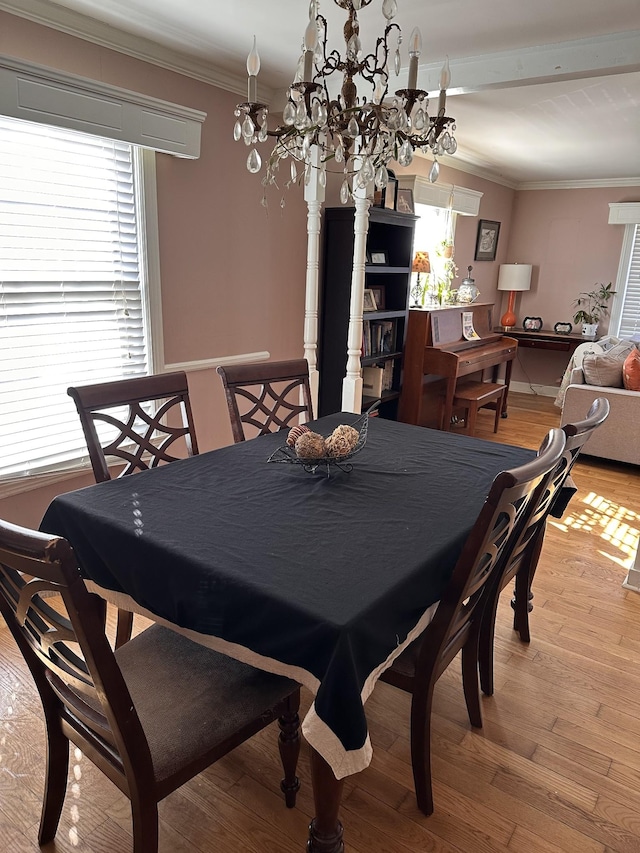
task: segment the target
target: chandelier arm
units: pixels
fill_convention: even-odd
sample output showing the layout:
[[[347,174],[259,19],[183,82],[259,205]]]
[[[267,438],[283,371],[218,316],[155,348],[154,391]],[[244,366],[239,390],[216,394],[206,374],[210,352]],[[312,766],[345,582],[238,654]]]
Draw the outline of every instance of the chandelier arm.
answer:
[[[375,51],[367,55],[361,63],[360,74],[367,80],[375,85],[375,76],[387,74],[385,70],[389,57],[390,52],[389,41],[389,36],[392,30],[397,29],[399,34],[402,34],[399,25],[395,23],[391,23],[386,26],[385,31],[383,36],[378,37]],[[382,56],[380,56],[380,51],[382,47]]]

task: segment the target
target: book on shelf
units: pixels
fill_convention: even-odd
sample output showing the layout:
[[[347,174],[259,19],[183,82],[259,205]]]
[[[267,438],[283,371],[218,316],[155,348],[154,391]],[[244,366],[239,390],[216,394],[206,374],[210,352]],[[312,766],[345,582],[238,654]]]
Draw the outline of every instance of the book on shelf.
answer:
[[[396,341],[396,322],[388,320],[363,320],[363,334],[362,353],[363,357],[369,357],[381,353],[391,353],[395,351]]]
[[[382,392],[392,390],[393,386],[394,362],[390,360],[386,362],[383,369],[382,386]]]

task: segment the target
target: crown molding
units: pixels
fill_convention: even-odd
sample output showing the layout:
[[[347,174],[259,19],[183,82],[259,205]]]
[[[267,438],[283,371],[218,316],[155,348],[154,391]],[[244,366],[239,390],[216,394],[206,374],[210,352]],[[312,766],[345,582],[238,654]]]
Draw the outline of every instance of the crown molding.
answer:
[[[441,165],[464,172],[506,187],[510,189],[519,189],[518,183],[504,176],[492,172],[490,168],[480,160],[466,154],[462,148],[458,148],[455,156],[449,155],[443,155],[438,158]]]
[[[581,180],[543,181],[517,182],[507,178],[492,171],[480,161],[466,155],[462,149],[458,149],[455,156],[444,155],[439,158],[439,162],[443,165],[461,172],[467,173],[517,191],[526,190],[588,189],[607,188],[620,188],[640,186],[640,177],[636,176],[623,178],[610,178]]]
[[[225,72],[209,63],[160,45],[146,38],[128,33],[110,25],[44,0],[0,0],[0,10],[121,53],[242,96],[246,96],[246,78]],[[259,98],[269,104],[273,95],[272,90],[259,86]]]
[[[581,180],[526,182],[522,182],[516,185],[516,190],[544,190],[567,189],[583,189],[606,188],[640,186],[640,177],[602,179]]]

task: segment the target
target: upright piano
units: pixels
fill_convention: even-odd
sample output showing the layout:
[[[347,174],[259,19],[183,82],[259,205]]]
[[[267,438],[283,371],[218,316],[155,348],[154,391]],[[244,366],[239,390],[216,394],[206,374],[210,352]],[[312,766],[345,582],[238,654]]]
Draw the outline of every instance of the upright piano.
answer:
[[[407,423],[449,429],[453,412],[453,401],[457,383],[462,378],[488,369],[492,370],[491,381],[497,381],[500,365],[504,363],[506,390],[503,401],[502,417],[506,417],[508,392],[512,365],[517,349],[517,340],[493,331],[492,316],[494,305],[485,303],[442,307],[429,310],[410,309],[404,356],[402,391],[399,404],[398,419]]]

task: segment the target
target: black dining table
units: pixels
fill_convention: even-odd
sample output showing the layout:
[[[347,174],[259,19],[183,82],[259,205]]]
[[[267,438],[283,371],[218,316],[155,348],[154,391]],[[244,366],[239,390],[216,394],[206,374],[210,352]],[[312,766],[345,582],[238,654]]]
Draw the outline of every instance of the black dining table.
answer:
[[[381,673],[428,624],[496,473],[531,460],[534,451],[376,418],[369,421],[366,445],[351,459],[352,471],[320,468],[311,474],[298,465],[266,461],[286,439],[286,433],[275,433],[56,497],[43,518],[41,530],[66,537],[72,544],[89,587],[117,605],[143,613],[225,653],[268,670],[293,677],[312,691],[315,700],[303,722],[303,732],[311,747],[316,817],[311,829],[310,850],[337,853],[343,848],[339,823],[340,780],[367,767],[372,756],[364,705]],[[337,425],[354,423],[356,415],[343,413],[321,418],[310,426],[327,437]]]

